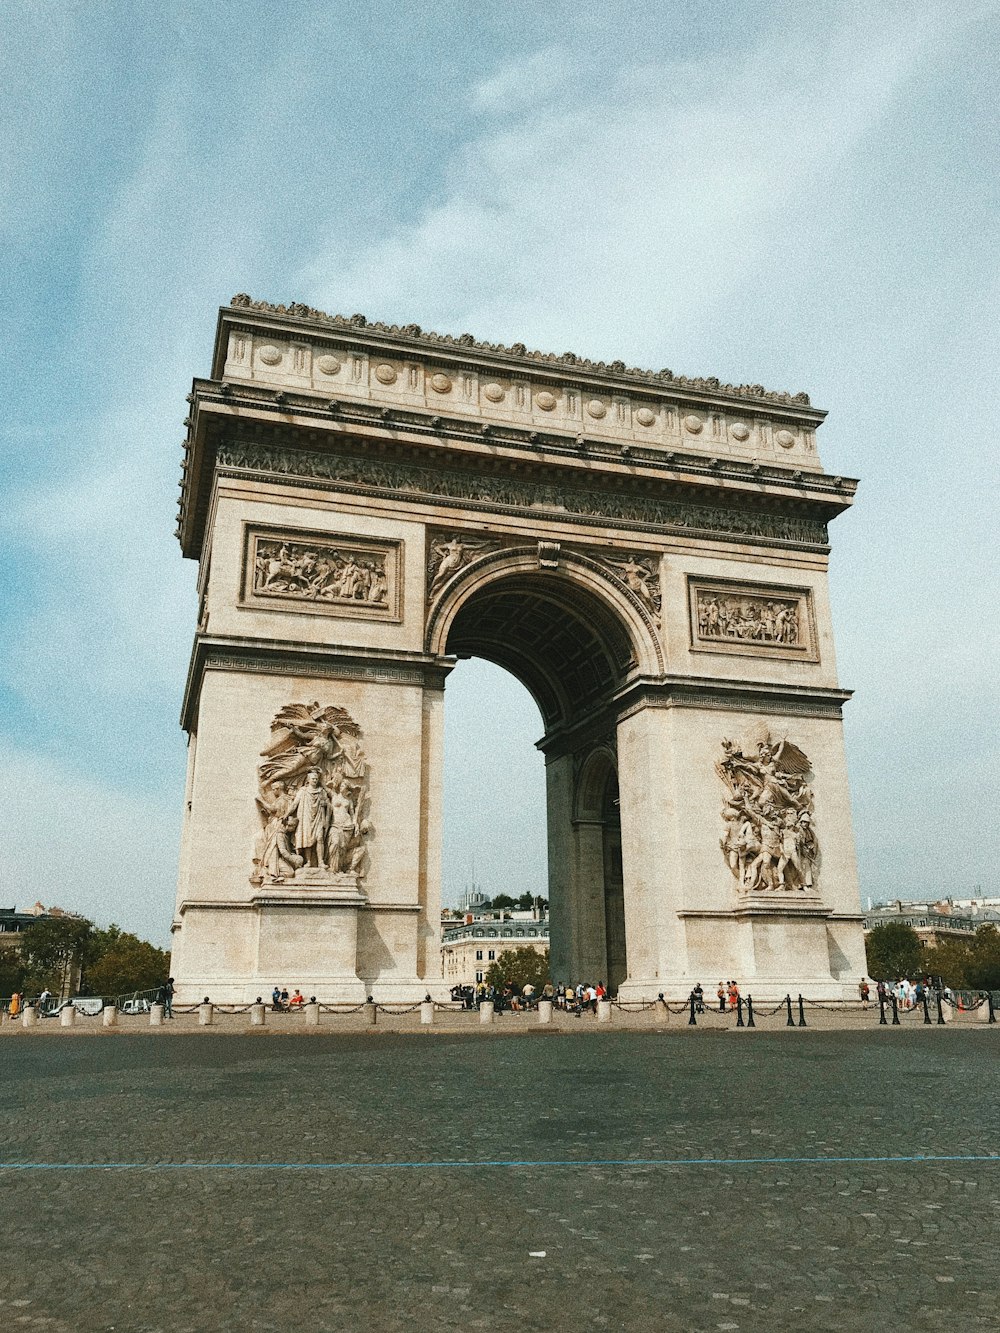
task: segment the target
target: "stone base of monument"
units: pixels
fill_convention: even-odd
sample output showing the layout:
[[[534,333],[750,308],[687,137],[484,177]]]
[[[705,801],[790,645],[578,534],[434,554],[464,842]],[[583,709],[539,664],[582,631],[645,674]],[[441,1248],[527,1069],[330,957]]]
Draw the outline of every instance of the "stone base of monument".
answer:
[[[338,874],[318,869],[301,869],[292,880],[280,885],[261,886],[251,899],[251,908],[257,916],[257,993],[278,985],[297,986],[327,1003],[362,1003],[366,997],[366,988],[357,971],[358,941],[358,914],[368,906],[356,874]]]

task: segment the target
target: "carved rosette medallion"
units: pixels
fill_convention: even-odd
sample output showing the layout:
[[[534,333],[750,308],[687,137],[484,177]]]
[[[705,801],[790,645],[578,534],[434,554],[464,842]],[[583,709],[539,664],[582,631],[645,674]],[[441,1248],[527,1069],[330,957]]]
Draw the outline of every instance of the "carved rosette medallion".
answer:
[[[262,528],[247,528],[243,578],[243,605],[292,611],[386,619],[399,619],[398,543],[363,540],[326,533],[317,534]]]
[[[803,660],[813,662],[819,661],[811,590],[727,581],[704,580],[692,577],[688,580],[692,650]]]
[[[331,886],[356,890],[367,869],[367,844],[373,830],[369,817],[369,768],[362,749],[360,729],[343,708],[315,703],[285,705],[271,722],[272,742],[261,752],[256,803],[261,829],[254,846],[250,882],[255,885]]]
[[[725,832],[719,844],[741,895],[781,897],[789,894],[818,896],[817,883],[820,853],[813,817],[814,804],[811,767],[805,754],[787,739],[775,742],[765,729],[760,736],[739,742],[722,740],[723,758],[714,766],[727,791],[721,812]]]

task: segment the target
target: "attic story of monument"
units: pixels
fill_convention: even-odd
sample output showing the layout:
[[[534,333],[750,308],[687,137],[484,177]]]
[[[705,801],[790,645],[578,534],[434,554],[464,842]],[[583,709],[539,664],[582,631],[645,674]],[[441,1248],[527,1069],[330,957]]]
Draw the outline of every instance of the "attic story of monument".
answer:
[[[237,297],[220,314],[210,377],[193,381],[177,531],[184,555],[198,563],[199,615],[182,713],[190,744],[172,962],[180,999],[250,1000],[284,977],[328,1002],[444,996],[439,949],[443,699],[455,659],[479,655],[512,672],[532,693],[544,721],[552,978],[605,980],[624,999],[686,996],[694,982],[736,976],[761,1001],[795,990],[813,998],[850,996],[865,963],[841,718],[827,586],[829,521],[852,503],[855,482],[823,472],[815,439],[824,415],[802,394],[784,394],[476,342]]]

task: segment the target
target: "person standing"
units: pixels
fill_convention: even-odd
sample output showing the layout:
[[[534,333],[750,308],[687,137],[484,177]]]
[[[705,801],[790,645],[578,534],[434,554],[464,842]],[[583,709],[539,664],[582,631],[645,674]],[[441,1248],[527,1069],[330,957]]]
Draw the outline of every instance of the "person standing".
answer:
[[[859,992],[863,1008],[865,1009],[869,1008],[870,988],[866,978],[862,978],[859,985]]]
[[[721,980],[718,984],[717,992],[719,1012],[723,1014],[726,1010],[726,990],[723,982]]]
[[[175,989],[174,980],[172,977],[168,977],[161,989],[161,996],[164,1009],[164,1016],[169,1019],[173,1018],[172,1006]]]

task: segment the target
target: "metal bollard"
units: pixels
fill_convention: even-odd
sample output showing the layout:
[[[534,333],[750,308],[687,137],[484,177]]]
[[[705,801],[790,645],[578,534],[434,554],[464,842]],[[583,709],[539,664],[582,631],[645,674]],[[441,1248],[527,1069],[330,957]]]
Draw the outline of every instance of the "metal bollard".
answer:
[[[365,1019],[367,1026],[372,1027],[377,1026],[377,1007],[372,997],[368,996],[365,1003],[364,1009]]]
[[[747,997],[747,1022],[746,1026],[749,1028],[755,1028],[755,1021],[753,1007],[752,998],[749,994]]]
[[[68,1004],[61,1009],[60,1014],[60,1025],[63,1027],[71,1027],[75,1024],[76,1018],[76,1012],[75,1008],[72,1004]]]
[[[745,1027],[744,1015],[743,1011],[744,1007],[744,1001],[742,995],[739,995],[737,999],[737,1016],[736,1027],[741,1028]]]
[[[792,1004],[790,994],[786,994],[786,1006],[787,1016],[786,1027],[795,1027],[794,1020],[792,1014]]]
[[[266,1008],[259,996],[250,1009],[250,1022],[251,1026],[265,1026],[266,1017]]]
[[[150,1026],[162,1026],[164,1018],[164,1005],[161,1003],[154,1003],[150,1009]]]
[[[542,999],[538,1004],[538,1020],[540,1024],[551,1024],[552,1020],[553,1006],[552,1001]]]
[[[694,993],[692,990],[689,1001],[689,1015],[688,1026],[696,1026],[696,1003]]]
[[[198,1015],[198,1021],[200,1026],[207,1026],[213,1024],[214,1014],[214,1007],[207,996],[199,1006]]]
[[[894,992],[891,996],[892,1018],[892,1025],[900,1025],[897,996]]]
[[[922,993],[923,1021],[924,1025],[931,1025],[931,1020],[929,1010],[929,1005],[926,990]]]
[[[488,1025],[493,1023],[495,1007],[493,1001],[485,1000],[480,1004],[480,1021],[481,1025]]]
[[[937,1023],[939,1025],[944,1025],[946,1021],[943,1010],[942,994],[939,989],[936,993]]]
[[[879,1022],[880,1025],[887,1025],[887,1021],[885,1009],[885,999],[884,994],[879,993],[878,997],[880,1017]]]
[[[105,1006],[102,1012],[102,1023],[105,1028],[116,1027],[118,1024],[118,1010],[115,1004]]]
[[[420,1024],[424,1026],[434,1025],[434,1005],[429,995],[421,1002],[420,1011]]]
[[[314,997],[311,997],[308,1003],[304,1006],[305,1018],[305,1022],[307,1026],[319,1026],[320,1008]]]
[[[798,999],[798,1009],[799,1017],[798,1024],[799,1028],[807,1026],[804,1011],[804,1004],[803,997],[800,992]]]
[[[609,1023],[612,1017],[612,1009],[610,1001],[606,999],[599,999],[597,1005],[597,1018],[598,1022]]]
[[[22,1031],[36,1026],[38,1019],[38,1012],[34,1005],[27,1005],[22,1012]]]

